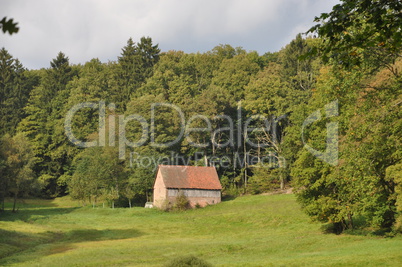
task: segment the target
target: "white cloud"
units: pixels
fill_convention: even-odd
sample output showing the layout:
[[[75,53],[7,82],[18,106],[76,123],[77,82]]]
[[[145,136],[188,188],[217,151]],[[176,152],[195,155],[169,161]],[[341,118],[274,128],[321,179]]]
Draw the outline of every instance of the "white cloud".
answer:
[[[103,61],[116,59],[129,37],[138,40],[142,36],[150,36],[164,51],[172,49],[189,52],[206,51],[221,43],[228,43],[234,46],[241,46],[248,50],[256,50],[260,53],[271,51],[277,51],[292,39],[298,32],[305,31],[312,26],[314,17],[323,12],[328,12],[339,0],[322,1],[318,0],[264,0],[183,0],[119,0],[115,1],[103,0],[71,0],[67,1],[55,0],[39,0],[35,1],[23,0],[7,0],[0,2],[1,15],[11,17],[19,22],[20,32],[13,36],[5,35],[0,36],[0,47],[4,46],[28,68],[48,67],[51,60],[62,50],[73,63],[83,63],[97,56]]]

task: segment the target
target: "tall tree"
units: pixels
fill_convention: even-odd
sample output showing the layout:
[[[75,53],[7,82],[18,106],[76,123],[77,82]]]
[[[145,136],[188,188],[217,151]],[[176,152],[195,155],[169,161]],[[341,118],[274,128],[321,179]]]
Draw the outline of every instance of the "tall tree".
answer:
[[[14,134],[16,130],[17,125],[24,116],[24,112],[23,109],[28,100],[30,91],[32,90],[32,87],[38,83],[38,78],[34,75],[28,75],[26,70],[22,65],[18,59],[14,59],[5,48],[0,49],[0,123],[2,126],[0,129],[0,135],[7,133]]]
[[[22,134],[18,134],[13,137],[6,135],[2,140],[3,167],[5,167],[5,171],[2,179],[6,180],[2,182],[2,198],[9,192],[13,198],[13,207],[12,211],[15,212],[17,208],[17,199],[23,194],[28,194],[33,192],[35,188],[34,184],[36,181],[32,168],[34,162],[33,159],[33,155],[30,144],[26,137]],[[3,198],[1,202],[5,202]]]
[[[144,83],[146,79],[152,75],[153,67],[159,60],[159,55],[160,51],[157,45],[152,45],[152,39],[148,37],[142,37],[139,43],[137,45],[131,38],[127,41],[127,45],[123,47],[121,55],[118,59],[118,64],[115,70],[115,80],[116,82],[115,89],[118,93],[114,94],[118,97],[116,99],[117,108],[122,111],[126,110],[126,105],[129,101],[131,97],[137,94],[137,89]]]
[[[141,60],[143,72],[143,78],[142,82],[144,82],[146,78],[148,78],[152,76],[153,72],[153,66],[159,61],[160,55],[160,50],[158,46],[158,44],[154,45],[153,46],[152,39],[149,37],[141,37],[140,41],[137,45],[137,51],[140,56],[141,56]]]
[[[140,85],[142,81],[141,72],[142,65],[141,58],[138,52],[138,49],[131,37],[127,42],[127,46],[123,47],[121,55],[118,59],[118,69],[117,84],[120,98],[117,104],[122,106],[124,111],[125,104],[131,96]]]
[[[284,129],[287,122],[286,114],[288,113],[290,108],[287,100],[288,96],[291,92],[292,87],[290,87],[288,82],[284,81],[281,75],[282,67],[276,63],[270,63],[264,70],[258,73],[254,79],[252,79],[245,89],[245,97],[244,106],[245,110],[249,112],[249,116],[255,116],[255,119],[250,121],[249,127],[254,127],[254,130],[250,132],[245,132],[248,141],[255,145],[248,148],[248,153],[253,154],[259,157],[268,156],[278,164],[279,169],[277,173],[280,177],[279,179],[281,189],[284,189],[286,177],[285,164],[283,148],[283,141]],[[270,169],[275,166],[269,166]],[[268,175],[266,178],[269,179]]]
[[[234,96],[236,101],[244,100],[244,93],[245,87],[253,76],[257,73],[260,69],[259,65],[252,60],[247,54],[240,54],[228,59],[224,59],[221,64],[219,70],[216,72],[212,81],[212,84],[223,88],[229,92]]]
[[[123,183],[125,176],[123,162],[119,160],[117,150],[113,147],[92,147],[84,150],[74,158],[74,166],[75,170],[69,182],[69,192],[72,197],[83,201],[90,200],[93,204],[94,207],[98,200],[103,198],[110,201],[114,208],[114,203],[119,197],[123,188]]]
[[[8,191],[8,180],[6,168],[7,168],[7,156],[5,152],[6,150],[6,145],[5,138],[0,138],[0,212],[4,211],[5,205],[4,201]]]
[[[52,140],[55,135],[55,128],[60,119],[64,116],[62,108],[67,100],[70,88],[66,85],[77,75],[76,69],[71,67],[69,63],[69,59],[61,52],[50,62],[51,68],[41,73],[42,77],[40,84],[32,90],[28,103],[25,108],[25,112],[26,116],[19,125],[18,130],[25,133],[32,143],[36,161],[34,168],[36,174],[44,183],[44,193],[48,196],[54,196],[60,193],[57,183],[57,179],[63,172],[65,161],[64,157],[53,157],[52,152],[57,144]]]
[[[317,33],[323,40],[317,49],[312,49],[310,55],[318,50],[324,61],[331,64],[330,71],[324,72],[308,106],[310,115],[317,109],[336,99],[339,103],[339,115],[337,119],[339,123],[339,165],[333,166],[324,163],[305,150],[301,150],[292,171],[295,180],[294,185],[299,189],[298,197],[307,213],[316,219],[334,223],[338,232],[353,227],[353,217],[362,216],[368,224],[378,227],[389,228],[395,220],[398,195],[398,165],[400,161],[400,141],[401,137],[400,124],[400,86],[399,71],[401,67],[399,60],[402,43],[400,24],[402,20],[401,12],[402,4],[398,1],[356,0],[343,0],[329,13],[324,13],[315,20],[320,23],[310,29],[309,33]],[[325,150],[325,139],[328,130],[325,123],[331,119],[316,119],[315,123],[310,125],[309,129],[304,129],[304,141],[321,151]]]

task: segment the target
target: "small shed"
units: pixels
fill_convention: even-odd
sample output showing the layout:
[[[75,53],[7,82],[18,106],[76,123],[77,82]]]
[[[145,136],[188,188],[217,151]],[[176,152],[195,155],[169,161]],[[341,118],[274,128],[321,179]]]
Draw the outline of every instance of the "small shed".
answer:
[[[161,208],[167,203],[171,204],[175,203],[176,197],[181,194],[187,197],[191,206],[194,207],[197,205],[203,207],[207,205],[216,204],[221,202],[221,193],[222,187],[219,180],[215,167],[185,166],[159,165],[154,185],[154,201],[153,206]]]

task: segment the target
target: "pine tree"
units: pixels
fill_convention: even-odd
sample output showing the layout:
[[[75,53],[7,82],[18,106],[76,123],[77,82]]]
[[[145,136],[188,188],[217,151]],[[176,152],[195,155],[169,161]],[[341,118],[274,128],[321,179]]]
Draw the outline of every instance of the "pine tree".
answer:
[[[121,55],[118,59],[118,64],[115,69],[115,77],[116,85],[115,83],[114,93],[118,110],[124,111],[128,102],[129,102],[131,97],[138,95],[137,90],[145,81],[148,77],[152,76],[153,67],[159,60],[159,55],[160,51],[157,45],[153,45],[151,38],[142,37],[140,43],[137,44],[133,42],[131,37],[127,42],[127,46],[123,47]]]
[[[69,59],[61,52],[50,62],[51,68],[42,73],[41,83],[32,90],[28,103],[25,108],[26,119],[25,117],[19,125],[18,130],[26,134],[32,143],[36,160],[34,168],[35,174],[45,183],[44,194],[52,196],[61,193],[57,183],[57,178],[63,174],[66,161],[65,155],[60,154],[56,157],[54,152],[60,144],[55,140],[55,130],[58,126],[59,120],[63,118],[62,108],[69,95],[69,88],[67,85],[72,78],[77,74],[69,64]]]
[[[14,59],[5,48],[0,49],[0,126],[1,124],[0,135],[7,133],[14,134],[16,130],[17,125],[24,116],[23,108],[26,104],[29,97],[29,93],[34,85],[37,83],[37,79],[33,76],[26,76],[27,71],[26,71],[18,59]]]
[[[144,80],[141,82],[143,82],[148,78],[152,76],[153,72],[153,66],[159,61],[160,55],[160,50],[157,45],[153,45],[152,40],[150,37],[142,37],[139,42],[137,46],[137,51],[140,56],[141,56],[142,66],[143,76]]]

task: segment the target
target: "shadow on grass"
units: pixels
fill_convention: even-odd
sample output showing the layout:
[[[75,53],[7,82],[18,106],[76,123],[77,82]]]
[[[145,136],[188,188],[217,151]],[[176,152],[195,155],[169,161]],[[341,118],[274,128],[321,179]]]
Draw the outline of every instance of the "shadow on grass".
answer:
[[[0,212],[0,221],[23,221],[29,223],[33,223],[38,220],[50,218],[48,217],[57,215],[66,214],[80,208],[78,207],[73,207],[71,208],[27,208],[21,209],[15,212],[7,210]]]
[[[74,244],[84,242],[103,241],[127,239],[142,236],[141,232],[135,229],[104,229],[100,230],[94,229],[84,229],[72,230],[65,232],[48,232],[32,234],[5,230],[0,229],[0,265],[5,265],[26,262],[44,255],[48,255],[62,253],[69,250],[74,249]],[[22,253],[30,249],[30,253],[23,255]],[[9,257],[14,255],[17,257]]]
[[[60,233],[49,232],[37,233],[27,233],[16,231],[12,231],[0,229],[0,259],[10,256],[15,253],[20,252],[38,245],[54,242],[59,239],[63,235]],[[0,261],[0,265],[3,263]]]
[[[359,236],[375,236],[380,237],[391,238],[395,236],[396,234],[397,233],[393,232],[391,228],[379,228],[375,229],[369,228],[358,228],[354,229],[349,229],[344,231],[345,234]]]
[[[335,224],[331,223],[323,224],[320,229],[326,234],[343,234],[357,236],[368,236],[389,237],[393,237],[395,233],[394,234],[391,228],[379,228],[371,227],[364,216],[356,216],[353,221],[353,229],[348,229],[340,228],[338,225],[338,229]]]
[[[38,233],[0,229],[0,266],[33,260],[41,256],[65,252],[74,248],[74,244],[82,242],[104,241],[111,240],[125,239],[137,237],[143,235],[137,229],[77,229],[63,231],[63,229]],[[70,213],[81,207],[71,207],[59,208],[48,206],[39,206],[31,204],[15,212],[8,210],[0,212],[0,221],[7,222],[24,222],[30,224],[47,224],[51,217]]]
[[[51,198],[47,199],[39,198],[21,198],[17,200],[17,202],[16,206],[17,210],[28,208],[35,208],[58,207],[58,204],[53,202],[56,199]],[[11,210],[13,206],[13,199],[11,198],[6,198],[5,201],[5,206],[6,210]]]
[[[135,229],[105,229],[101,230],[93,229],[79,229],[77,230],[72,230],[64,234],[62,241],[65,242],[69,242],[73,243],[93,241],[118,240],[119,239],[127,239],[142,236],[141,232]]]
[[[226,195],[222,196],[221,200],[222,202],[234,200],[238,197],[237,196],[229,195]]]

